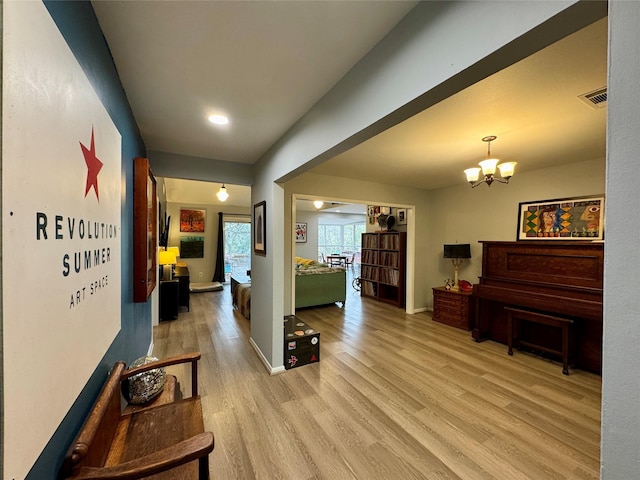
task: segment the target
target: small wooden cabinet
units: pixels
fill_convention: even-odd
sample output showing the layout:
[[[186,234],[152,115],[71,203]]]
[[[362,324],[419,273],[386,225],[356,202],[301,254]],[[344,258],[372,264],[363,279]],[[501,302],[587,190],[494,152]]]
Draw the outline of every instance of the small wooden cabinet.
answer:
[[[473,308],[472,293],[468,292],[448,290],[443,287],[437,287],[433,289],[434,302],[433,300],[433,320],[455,327],[463,329],[468,331],[471,330],[471,318],[473,318]]]

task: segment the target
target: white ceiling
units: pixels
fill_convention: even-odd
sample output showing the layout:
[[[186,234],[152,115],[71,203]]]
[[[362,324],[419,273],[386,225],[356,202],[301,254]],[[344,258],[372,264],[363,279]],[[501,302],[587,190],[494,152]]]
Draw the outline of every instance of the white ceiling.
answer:
[[[559,162],[566,163],[605,157],[606,108],[594,108],[577,97],[606,86],[607,70],[607,22],[605,18],[458,93],[314,169],[316,173],[331,174],[339,169],[341,176],[428,189],[441,188],[465,181],[463,170],[472,167],[487,156],[487,144],[480,139],[489,135],[498,136],[491,146],[492,156],[507,161],[518,161],[516,172],[548,167]]]
[[[214,159],[252,164],[306,112],[415,6],[415,1],[182,1],[92,1],[93,7],[110,48],[142,135],[148,149]],[[226,128],[216,128],[207,121],[208,116],[219,112],[230,117],[231,122]]]
[[[239,1],[93,1],[93,6],[107,41],[147,149],[250,164],[253,164],[418,2],[398,1],[269,1],[261,2]],[[464,181],[462,170],[474,165],[486,156],[486,145],[480,138],[491,134],[499,137],[491,144],[493,156],[518,163],[516,173],[562,163],[605,157],[606,109],[592,109],[576,97],[606,85],[607,26],[605,18],[444,101],[315,168],[314,172],[428,189],[450,186]],[[179,187],[179,181],[168,182],[168,194],[178,202],[196,203],[189,194],[211,199],[220,184]],[[231,117],[231,124],[221,128],[207,122],[208,114],[223,113]],[[234,186],[227,185],[232,199]]]

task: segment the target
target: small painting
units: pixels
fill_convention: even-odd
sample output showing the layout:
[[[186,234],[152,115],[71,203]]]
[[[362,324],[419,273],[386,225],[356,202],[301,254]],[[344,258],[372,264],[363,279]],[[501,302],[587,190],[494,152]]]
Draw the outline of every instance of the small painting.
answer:
[[[205,232],[205,217],[206,211],[202,210],[180,209],[180,232],[188,232],[201,233]]]
[[[407,210],[405,209],[399,209],[401,208],[397,209],[397,225],[406,225],[407,223],[407,219],[406,214],[407,216]]]
[[[261,255],[266,256],[266,202],[262,201],[254,205],[253,214],[253,239],[254,253]]]
[[[572,198],[530,202],[519,203],[517,240],[602,240],[604,233],[604,196]]]
[[[189,258],[204,258],[204,237],[198,236],[191,237],[180,237],[180,259]]]
[[[296,243],[306,243],[307,241],[307,223],[305,223],[297,222],[295,231],[296,237]]]

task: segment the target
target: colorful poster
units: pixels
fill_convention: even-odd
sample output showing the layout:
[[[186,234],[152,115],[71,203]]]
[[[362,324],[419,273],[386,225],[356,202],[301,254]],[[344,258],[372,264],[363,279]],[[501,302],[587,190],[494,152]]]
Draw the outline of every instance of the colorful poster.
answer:
[[[519,203],[519,219],[518,240],[602,240],[604,235],[604,197],[586,197],[582,198],[575,198]]]

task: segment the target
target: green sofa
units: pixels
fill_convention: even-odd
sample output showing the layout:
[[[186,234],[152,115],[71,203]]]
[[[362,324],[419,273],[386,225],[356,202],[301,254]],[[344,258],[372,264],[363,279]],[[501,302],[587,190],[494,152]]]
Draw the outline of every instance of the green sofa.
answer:
[[[337,302],[341,302],[343,307],[346,297],[346,270],[341,267],[330,267],[320,264],[315,265],[301,266],[296,269],[295,284],[295,308],[299,308],[323,305],[329,304]]]

